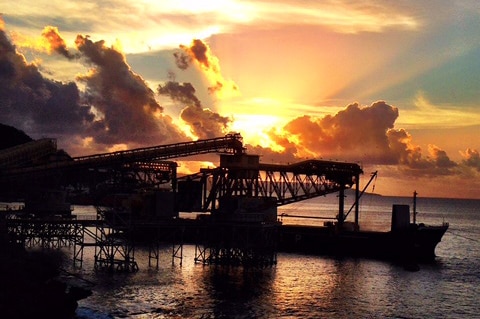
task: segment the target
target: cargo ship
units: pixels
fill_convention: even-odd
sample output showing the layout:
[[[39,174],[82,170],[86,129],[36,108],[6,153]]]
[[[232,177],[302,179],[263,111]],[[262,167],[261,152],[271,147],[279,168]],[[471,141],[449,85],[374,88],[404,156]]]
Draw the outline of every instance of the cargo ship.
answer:
[[[413,210],[411,214],[409,205],[392,205],[391,231],[364,231],[360,230],[357,222],[342,222],[338,215],[336,221],[325,222],[323,226],[285,225],[280,226],[278,246],[279,251],[288,252],[314,254],[321,254],[341,256],[363,257],[394,260],[405,262],[430,262],[435,260],[435,249],[449,227],[448,223],[443,223],[439,225],[428,225],[416,222],[416,192],[414,192]],[[413,222],[409,219],[413,215]]]

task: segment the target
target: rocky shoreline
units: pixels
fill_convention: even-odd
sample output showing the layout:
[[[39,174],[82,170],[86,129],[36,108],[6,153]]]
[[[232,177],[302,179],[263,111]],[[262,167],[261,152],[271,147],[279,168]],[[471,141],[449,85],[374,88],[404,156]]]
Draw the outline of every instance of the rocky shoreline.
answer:
[[[23,247],[15,245],[9,242],[4,227],[1,227],[0,248],[0,318],[41,318],[62,319],[75,318],[75,312],[78,306],[78,301],[87,297],[91,294],[91,290],[76,286],[72,286],[60,279],[60,270],[65,256],[59,251],[26,251]]]

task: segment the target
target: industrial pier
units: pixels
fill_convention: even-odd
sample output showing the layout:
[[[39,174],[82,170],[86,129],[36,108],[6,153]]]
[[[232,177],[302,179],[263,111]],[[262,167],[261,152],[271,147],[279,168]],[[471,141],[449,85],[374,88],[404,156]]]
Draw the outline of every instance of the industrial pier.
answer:
[[[43,139],[0,151],[0,193],[4,198],[23,199],[25,205],[20,209],[2,211],[2,226],[13,242],[26,247],[40,246],[46,248],[74,246],[74,264],[82,266],[84,247],[95,246],[95,268],[122,271],[136,271],[138,267],[135,257],[135,245],[149,245],[149,265],[158,266],[160,244],[168,243],[172,248],[172,261],[182,260],[183,243],[195,243],[195,263],[248,266],[270,266],[276,263],[278,237],[281,224],[277,215],[277,207],[335,192],[340,193],[337,221],[340,228],[345,220],[344,193],[347,188],[355,188],[356,199],[359,195],[359,175],[363,173],[358,164],[318,160],[309,160],[285,165],[260,163],[260,155],[247,154],[240,134],[232,133],[223,137],[72,158],[57,149],[55,139]],[[187,176],[177,176],[177,164],[173,159],[206,153],[217,153],[220,157],[220,166],[213,168],[206,168]],[[70,202],[95,205],[97,213],[89,219],[79,219],[70,208]],[[180,212],[198,213],[198,219],[180,219]],[[354,204],[355,220],[353,227],[358,227],[358,205]]]

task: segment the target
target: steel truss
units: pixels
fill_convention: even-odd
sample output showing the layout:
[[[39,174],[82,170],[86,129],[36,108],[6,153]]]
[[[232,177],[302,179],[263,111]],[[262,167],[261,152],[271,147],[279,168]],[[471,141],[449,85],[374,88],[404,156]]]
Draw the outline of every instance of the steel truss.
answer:
[[[7,219],[7,232],[13,242],[23,246],[26,248],[39,247],[47,249],[54,249],[71,246],[73,245],[82,238],[82,226],[74,220],[66,220],[62,219],[54,220],[18,218]]]
[[[96,232],[91,230],[89,226],[83,225],[80,230],[80,235],[77,239],[74,244],[73,262],[73,266],[76,267],[82,268],[83,264],[84,247],[89,246],[95,246],[96,241],[90,242],[85,241],[88,238],[95,240],[96,236]],[[95,225],[96,228],[99,225]]]
[[[165,165],[170,166],[173,162],[161,162],[169,159],[216,152],[221,153],[240,154],[245,152],[241,135],[237,133],[231,133],[223,137],[179,143],[108,153],[77,157],[67,160],[51,162],[43,162],[33,166],[11,167],[4,169],[0,172],[0,188],[20,193],[28,192],[33,188],[48,186],[54,188],[60,188],[68,185],[87,186],[91,189],[96,187],[90,183],[101,183],[107,181],[114,174],[115,179],[121,176],[121,182],[138,181],[139,186],[148,187],[157,186],[168,179],[175,183],[175,171],[171,167],[165,172]],[[32,180],[37,181],[36,185],[32,185]],[[130,186],[138,187],[137,182]],[[170,177],[168,172],[173,172]]]
[[[93,178],[96,181],[90,182],[90,188],[95,189],[96,187],[101,195],[104,192],[110,193],[121,192],[127,192],[157,189],[166,184],[167,183],[176,184],[176,176],[177,162],[164,161],[166,162],[156,162],[146,163],[148,162],[128,163],[123,165],[111,167]],[[100,176],[103,181],[99,182],[98,180]]]
[[[138,265],[135,259],[135,247],[131,235],[132,226],[130,213],[119,211],[114,208],[108,208],[106,209],[97,207],[97,215],[98,219],[104,221],[96,227],[95,241],[95,258],[94,268],[100,270],[133,272],[138,270]]]
[[[258,169],[246,168],[235,168],[221,167],[213,169],[202,169],[202,175],[193,176],[203,181],[205,197],[203,211],[216,211],[218,207],[218,199],[223,197],[234,196],[261,197],[275,197],[279,206],[340,191],[346,188],[350,188],[356,184],[362,171],[357,164],[330,162],[315,160],[311,160],[289,165],[279,165],[259,164]]]

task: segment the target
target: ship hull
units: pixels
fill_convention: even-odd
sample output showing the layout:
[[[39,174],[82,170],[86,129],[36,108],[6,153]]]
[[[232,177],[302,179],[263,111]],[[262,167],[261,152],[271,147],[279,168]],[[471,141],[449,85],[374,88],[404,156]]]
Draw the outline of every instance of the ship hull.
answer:
[[[412,260],[424,262],[429,262],[435,260],[435,249],[437,245],[441,240],[449,225],[433,226],[414,225],[403,231],[394,232],[360,231],[340,231],[334,227],[307,226],[291,225],[281,225],[278,244],[278,250],[284,252],[325,255],[361,257],[396,260]]]

